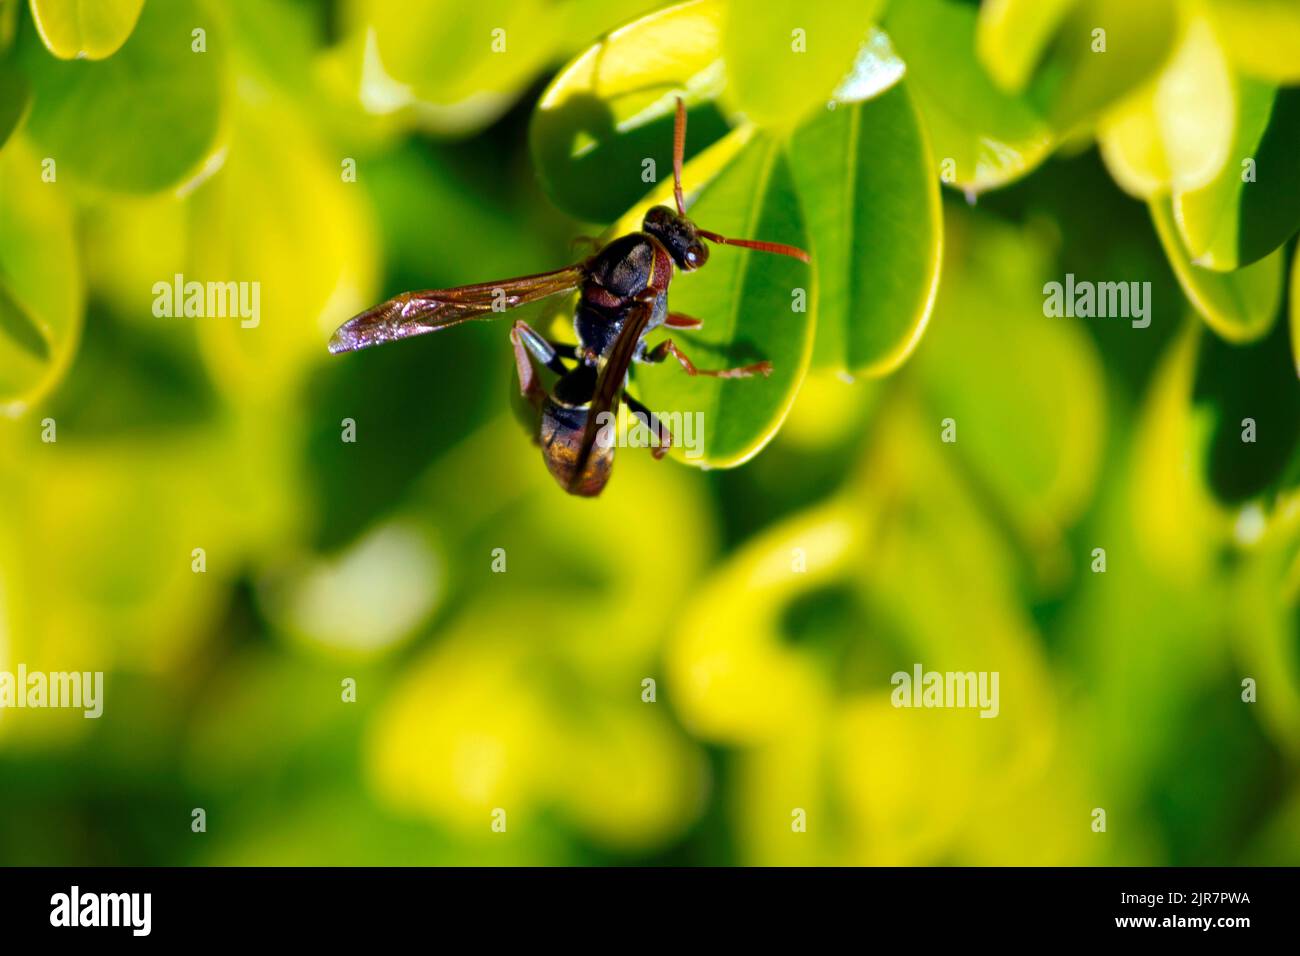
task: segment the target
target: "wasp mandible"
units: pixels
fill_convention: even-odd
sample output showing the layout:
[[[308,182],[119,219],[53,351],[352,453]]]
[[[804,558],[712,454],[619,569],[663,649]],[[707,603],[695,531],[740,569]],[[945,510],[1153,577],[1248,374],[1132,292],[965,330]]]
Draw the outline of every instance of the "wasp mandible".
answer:
[[[702,321],[668,310],[667,294],[674,268],[692,272],[707,263],[709,251],[703,240],[810,260],[805,250],[779,243],[729,238],[697,227],[686,215],[681,179],[687,115],[681,98],[677,99],[674,127],[673,160],[675,210],[657,205],[646,213],[641,231],[616,238],[585,260],[556,271],[453,288],[403,293],[349,320],[335,332],[328,346],[332,353],[347,352],[448,327],[470,319],[486,317],[551,296],[581,289],[574,318],[577,345],[550,342],[521,320],[514,323],[511,334],[521,392],[537,413],[537,440],[549,471],[569,494],[598,496],[610,477],[614,454],[613,441],[597,441],[603,423],[611,421],[621,397],[659,438],[654,457],[662,458],[673,438],[649,410],[626,391],[631,362],[658,363],[674,358],[687,374],[731,378],[771,373],[768,361],[727,369],[699,369],[670,338],[648,348],[645,337],[658,327],[697,329]],[[539,365],[560,376],[549,394],[541,384]]]

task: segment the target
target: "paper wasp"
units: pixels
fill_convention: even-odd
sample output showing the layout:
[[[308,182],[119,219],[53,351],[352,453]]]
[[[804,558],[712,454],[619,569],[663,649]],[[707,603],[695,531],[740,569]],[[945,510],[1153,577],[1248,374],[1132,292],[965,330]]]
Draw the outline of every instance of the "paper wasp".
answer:
[[[686,215],[681,179],[686,121],[684,103],[678,97],[674,127],[673,158],[675,212],[666,206],[654,206],[645,215],[641,231],[616,238],[586,260],[556,271],[453,288],[403,293],[349,320],[336,331],[328,346],[332,353],[347,352],[452,326],[576,289],[581,289],[573,322],[578,345],[550,342],[522,321],[515,321],[511,334],[521,392],[537,413],[537,441],[549,470],[566,492],[583,496],[597,496],[608,481],[614,456],[613,441],[597,441],[622,399],[660,439],[654,457],[663,457],[673,440],[653,414],[625,391],[631,362],[657,363],[673,357],[688,374],[735,378],[771,373],[769,361],[715,371],[697,368],[670,338],[650,349],[645,337],[657,327],[699,329],[701,321],[668,310],[667,295],[674,267],[690,272],[706,264],[709,252],[702,240],[808,259],[804,250],[778,243],[728,238],[697,227]],[[560,377],[549,393],[542,387],[539,365]]]

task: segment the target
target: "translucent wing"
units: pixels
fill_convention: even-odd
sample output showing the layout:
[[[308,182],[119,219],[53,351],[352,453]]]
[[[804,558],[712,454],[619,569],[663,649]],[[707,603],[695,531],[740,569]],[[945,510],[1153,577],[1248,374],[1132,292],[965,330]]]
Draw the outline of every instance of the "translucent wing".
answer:
[[[486,315],[494,315],[543,298],[570,291],[578,287],[586,274],[585,262],[556,271],[498,281],[438,290],[427,290],[403,293],[350,319],[335,332],[329,343],[330,353],[342,353],[433,331]]]

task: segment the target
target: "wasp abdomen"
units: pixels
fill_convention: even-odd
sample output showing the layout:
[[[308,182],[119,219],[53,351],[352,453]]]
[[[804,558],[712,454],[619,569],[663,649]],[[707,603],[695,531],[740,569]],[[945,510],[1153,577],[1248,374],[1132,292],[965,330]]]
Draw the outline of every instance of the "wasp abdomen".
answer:
[[[602,441],[599,437],[591,450],[581,476],[575,474],[589,413],[588,407],[567,406],[549,398],[544,402],[540,422],[539,441],[547,467],[560,486],[571,493],[589,497],[598,495],[608,481],[612,468],[615,449],[613,441]]]

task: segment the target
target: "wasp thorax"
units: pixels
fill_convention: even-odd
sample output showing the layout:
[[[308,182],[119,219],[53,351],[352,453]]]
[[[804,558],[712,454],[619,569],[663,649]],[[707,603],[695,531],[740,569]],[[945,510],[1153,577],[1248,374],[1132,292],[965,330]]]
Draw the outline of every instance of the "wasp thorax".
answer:
[[[679,267],[685,271],[691,271],[703,265],[708,260],[708,251],[698,234],[694,223],[665,206],[655,206],[648,211],[643,222],[643,229],[663,244]]]

